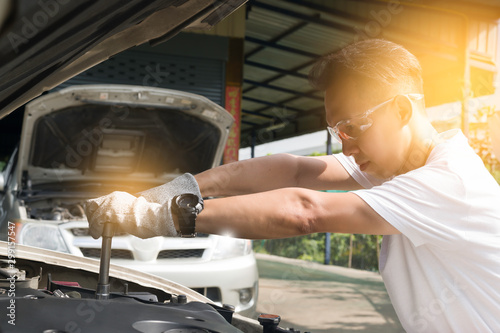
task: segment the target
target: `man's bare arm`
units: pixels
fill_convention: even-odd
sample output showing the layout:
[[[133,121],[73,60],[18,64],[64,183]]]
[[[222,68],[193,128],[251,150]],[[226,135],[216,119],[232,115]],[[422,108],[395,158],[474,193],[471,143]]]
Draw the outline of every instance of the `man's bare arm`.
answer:
[[[204,197],[217,196],[230,196],[254,193],[289,187],[299,187],[318,190],[325,190],[329,189],[346,190],[360,189],[359,185],[352,179],[335,157],[331,156],[311,157],[296,156],[288,154],[278,154],[228,164],[203,172],[195,176]]]
[[[400,232],[386,221],[359,197],[352,193],[329,193],[293,188],[287,188],[254,194],[209,200],[205,201],[205,208],[197,219],[197,232],[220,234],[249,239],[262,239],[283,238],[319,232],[354,233],[361,234],[396,234]]]

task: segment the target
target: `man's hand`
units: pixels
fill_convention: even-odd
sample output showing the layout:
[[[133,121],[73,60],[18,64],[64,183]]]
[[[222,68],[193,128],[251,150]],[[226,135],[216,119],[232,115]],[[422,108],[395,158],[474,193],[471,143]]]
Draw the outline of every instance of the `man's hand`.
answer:
[[[85,209],[89,224],[89,230],[92,237],[96,239],[102,235],[104,224],[108,222],[117,224],[117,230],[131,234],[141,238],[148,238],[158,236],[177,236],[177,232],[172,217],[169,206],[170,206],[170,201],[163,205],[149,202],[143,197],[138,198],[128,193],[116,191],[108,195],[94,199],[88,200],[85,205]]]
[[[103,225],[107,222],[116,223],[118,231],[125,232],[142,238],[146,238],[158,236],[179,236],[174,223],[171,210],[171,199],[177,195],[188,193],[196,194],[201,200],[201,194],[197,183],[194,177],[190,174],[186,173],[170,182],[146,191],[139,193],[139,198],[126,192],[114,192],[108,195],[86,201],[85,210],[89,223],[89,228],[91,236],[97,239],[102,235]]]

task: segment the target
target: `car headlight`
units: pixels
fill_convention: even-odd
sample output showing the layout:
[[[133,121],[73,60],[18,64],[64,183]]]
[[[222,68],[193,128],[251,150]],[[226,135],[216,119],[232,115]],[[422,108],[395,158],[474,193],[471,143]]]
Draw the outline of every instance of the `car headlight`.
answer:
[[[61,234],[60,230],[57,225],[38,223],[16,223],[16,238],[19,244],[22,244],[61,252],[70,253]]]
[[[243,288],[245,289],[241,289],[238,291],[239,295],[239,300],[241,304],[245,305],[249,304],[253,297],[253,289],[255,288]]]
[[[252,245],[250,240],[234,238],[226,236],[220,236],[216,239],[217,243],[214,249],[212,257],[213,260],[227,259],[235,257],[247,255],[252,252]]]

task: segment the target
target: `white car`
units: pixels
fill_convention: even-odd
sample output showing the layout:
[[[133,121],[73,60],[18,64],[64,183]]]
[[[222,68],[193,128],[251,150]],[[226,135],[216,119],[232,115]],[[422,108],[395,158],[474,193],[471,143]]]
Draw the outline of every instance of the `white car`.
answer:
[[[15,221],[17,243],[98,259],[100,255],[101,241],[93,239],[88,233],[88,225],[82,206],[84,200],[119,190],[135,193],[165,183],[186,172],[195,174],[219,164],[233,118],[226,110],[205,98],[197,95],[165,89],[118,85],[90,85],[69,87],[38,98],[26,106],[20,145],[0,178],[4,193],[2,224]],[[199,234],[196,238],[171,238],[161,237],[142,239],[126,234],[114,236],[111,257],[112,263],[166,278],[194,289],[217,303],[234,305],[236,312],[250,315],[255,309],[258,291],[258,274],[251,241],[214,235]]]

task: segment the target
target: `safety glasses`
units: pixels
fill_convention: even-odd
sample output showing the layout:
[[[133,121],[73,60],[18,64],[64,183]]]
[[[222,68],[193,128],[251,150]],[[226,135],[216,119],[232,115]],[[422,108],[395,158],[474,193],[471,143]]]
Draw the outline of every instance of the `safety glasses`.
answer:
[[[372,126],[373,120],[369,116],[376,111],[380,109],[385,105],[393,101],[398,95],[385,101],[366,111],[360,115],[347,120],[343,120],[338,122],[334,127],[327,126],[327,129],[331,136],[336,139],[340,143],[342,143],[342,140],[355,140],[359,138],[364,132]],[[422,94],[405,94],[404,96],[412,100],[420,100],[425,96]]]

